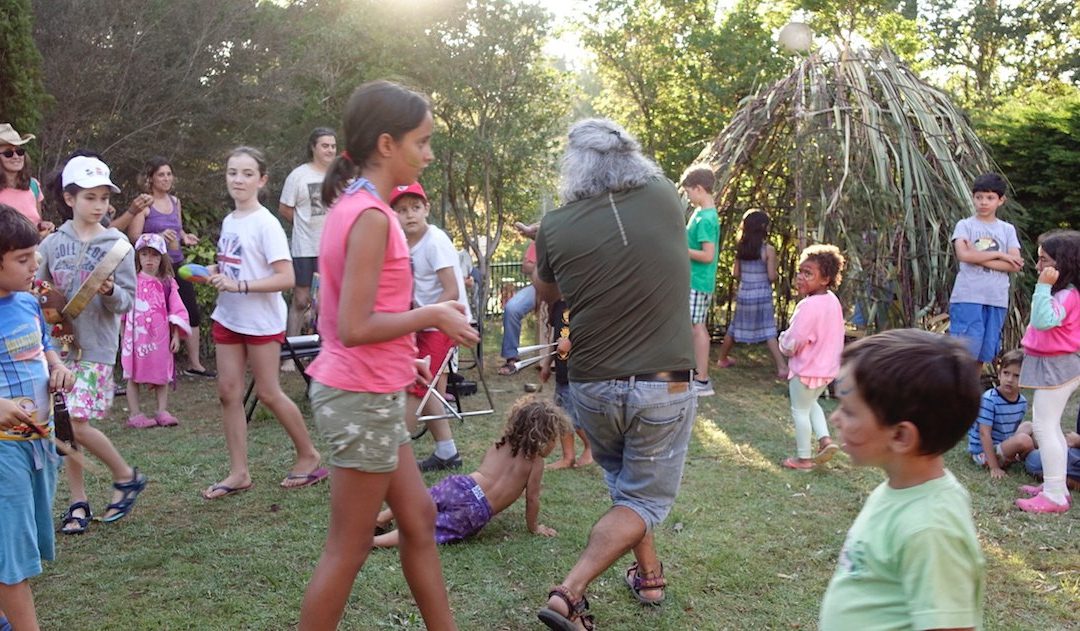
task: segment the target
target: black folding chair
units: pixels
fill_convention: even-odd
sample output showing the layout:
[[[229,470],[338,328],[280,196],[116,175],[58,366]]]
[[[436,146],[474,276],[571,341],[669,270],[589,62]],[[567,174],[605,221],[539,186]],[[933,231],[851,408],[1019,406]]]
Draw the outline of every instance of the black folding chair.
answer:
[[[321,348],[319,334],[311,334],[290,337],[286,338],[281,347],[280,361],[292,361],[297,372],[302,375],[309,388],[312,380],[305,372],[306,367],[318,354]],[[249,380],[244,397],[245,416],[248,423],[252,420],[254,410],[258,403],[258,398],[255,388],[254,375]]]

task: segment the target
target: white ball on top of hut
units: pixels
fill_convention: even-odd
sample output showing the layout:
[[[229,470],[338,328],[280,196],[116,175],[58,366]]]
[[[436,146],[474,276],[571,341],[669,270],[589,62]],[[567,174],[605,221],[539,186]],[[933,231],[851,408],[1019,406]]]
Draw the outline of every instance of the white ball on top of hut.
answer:
[[[798,22],[790,22],[781,29],[778,35],[779,42],[788,52],[805,52],[809,50],[811,46],[813,38],[813,33],[809,26],[804,23]]]

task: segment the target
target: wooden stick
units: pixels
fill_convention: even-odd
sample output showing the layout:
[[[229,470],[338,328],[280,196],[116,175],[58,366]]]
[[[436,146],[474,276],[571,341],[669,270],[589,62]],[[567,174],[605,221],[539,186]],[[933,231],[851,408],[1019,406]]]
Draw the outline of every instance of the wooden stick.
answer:
[[[48,432],[43,428],[34,423],[28,423],[28,426],[36,433],[49,441],[63,454],[81,467],[94,473],[100,473],[100,469],[96,464],[86,460],[84,455],[65,442],[58,440],[55,436]]]

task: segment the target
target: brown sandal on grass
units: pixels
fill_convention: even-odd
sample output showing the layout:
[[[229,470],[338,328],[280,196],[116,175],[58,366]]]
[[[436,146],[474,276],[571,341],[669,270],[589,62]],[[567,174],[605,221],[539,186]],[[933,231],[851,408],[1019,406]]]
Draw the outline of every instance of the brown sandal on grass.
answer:
[[[550,629],[557,631],[579,631],[576,621],[580,620],[585,630],[590,631],[594,629],[595,621],[593,615],[586,613],[589,608],[589,603],[584,595],[575,601],[569,590],[563,584],[552,588],[548,595],[549,600],[553,597],[557,597],[564,601],[568,610],[568,614],[564,615],[546,606],[538,612],[538,618]]]
[[[503,365],[498,368],[498,374],[502,376],[511,376],[517,372],[515,365],[517,358],[508,358]]]
[[[663,574],[663,564],[656,576],[648,577],[641,576],[638,571],[638,563],[634,562],[626,571],[625,576],[626,584],[640,604],[655,606],[659,605],[664,601],[665,597],[663,591],[666,586],[666,582]],[[653,590],[656,589],[661,590],[661,594],[659,598],[652,599],[644,597],[641,593],[642,590]]]

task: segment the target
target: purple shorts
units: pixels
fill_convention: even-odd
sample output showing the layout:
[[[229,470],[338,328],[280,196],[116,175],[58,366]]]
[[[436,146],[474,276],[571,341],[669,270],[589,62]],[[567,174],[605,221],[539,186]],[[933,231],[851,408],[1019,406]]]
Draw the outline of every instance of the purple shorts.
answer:
[[[466,475],[452,475],[442,480],[430,489],[429,493],[436,505],[437,510],[435,540],[438,545],[462,540],[479,532],[493,517],[491,507],[480,487],[474,479]]]

